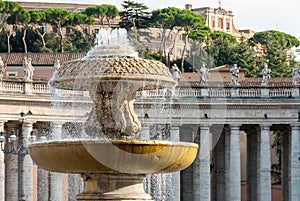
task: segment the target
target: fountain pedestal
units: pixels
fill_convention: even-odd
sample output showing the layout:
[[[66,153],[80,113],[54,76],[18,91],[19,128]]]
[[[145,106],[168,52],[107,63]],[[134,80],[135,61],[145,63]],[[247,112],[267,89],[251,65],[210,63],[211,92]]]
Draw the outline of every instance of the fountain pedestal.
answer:
[[[143,180],[145,177],[145,175],[128,174],[116,173],[112,174],[100,173],[97,174],[93,173],[86,173],[81,175],[84,180],[84,188],[83,192],[77,195],[77,201],[93,201],[97,200],[99,201],[103,200],[118,201],[137,201],[152,200],[150,195],[144,192],[143,187]]]

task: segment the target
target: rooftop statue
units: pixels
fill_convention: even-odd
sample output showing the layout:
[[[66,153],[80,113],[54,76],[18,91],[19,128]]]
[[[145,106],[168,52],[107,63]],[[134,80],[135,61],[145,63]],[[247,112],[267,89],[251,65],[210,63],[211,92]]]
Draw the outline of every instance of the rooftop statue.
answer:
[[[175,64],[171,67],[171,71],[173,78],[176,82],[178,85],[179,79],[180,81],[180,76],[181,72],[177,65]]]
[[[239,71],[240,67],[237,67],[237,64],[234,64],[231,69],[230,72],[232,76],[231,85],[232,86],[239,86],[240,84],[238,83],[239,75]]]
[[[7,64],[3,62],[3,60],[1,56],[0,57],[0,78],[4,78],[3,77]]]
[[[297,65],[294,65],[292,72],[292,85],[295,86],[299,84],[299,70]]]
[[[23,61],[24,77],[24,81],[31,81],[33,80],[33,76],[34,68],[32,65],[31,60],[32,62],[32,59],[25,56]]]
[[[202,85],[206,85],[208,81],[209,75],[210,74],[206,64],[205,62],[202,62],[202,66],[200,70],[200,84]]]
[[[262,77],[263,75],[262,82],[262,86],[267,86],[270,78],[271,69],[269,69],[267,64],[266,63],[261,73]]]

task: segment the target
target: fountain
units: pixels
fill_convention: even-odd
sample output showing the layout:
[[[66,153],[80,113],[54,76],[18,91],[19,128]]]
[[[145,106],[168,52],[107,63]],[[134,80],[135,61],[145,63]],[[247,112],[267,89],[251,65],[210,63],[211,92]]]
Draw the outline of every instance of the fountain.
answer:
[[[77,196],[77,201],[90,200],[127,200],[152,200],[150,195],[144,192],[142,183],[146,174],[166,173],[178,171],[187,167],[194,161],[198,149],[198,145],[191,143],[154,140],[139,140],[141,124],[134,111],[134,103],[137,90],[149,90],[174,86],[175,83],[167,67],[160,62],[138,58],[136,53],[128,43],[126,32],[122,29],[108,30],[102,29],[98,37],[98,45],[84,58],[63,63],[51,83],[56,88],[70,90],[80,90],[89,91],[93,105],[85,124],[85,131],[89,138],[74,140],[58,140],[30,143],[29,148],[30,154],[34,162],[43,169],[50,171],[66,173],[80,173],[84,181],[84,191]]]

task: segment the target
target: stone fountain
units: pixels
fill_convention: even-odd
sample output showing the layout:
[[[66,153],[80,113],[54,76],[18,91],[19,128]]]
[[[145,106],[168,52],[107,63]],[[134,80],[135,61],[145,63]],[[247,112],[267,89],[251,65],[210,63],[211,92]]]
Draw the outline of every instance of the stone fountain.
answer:
[[[84,58],[63,63],[51,83],[56,88],[71,90],[81,90],[88,91],[93,102],[92,109],[85,123],[85,131],[89,138],[76,140],[61,140],[42,142],[35,142],[29,145],[30,154],[34,162],[43,169],[50,171],[66,173],[80,173],[84,181],[84,191],[77,196],[77,201],[90,200],[122,200],[126,201],[135,200],[152,200],[150,195],[144,192],[142,183],[146,174],[167,173],[181,170],[189,166],[194,160],[197,153],[198,147],[195,143],[176,142],[153,140],[139,140],[141,124],[134,111],[134,103],[137,90],[149,90],[174,86],[175,82],[166,66],[160,62],[138,58],[136,53],[128,43],[126,32],[122,29],[108,30],[103,29],[98,36],[98,45]]]

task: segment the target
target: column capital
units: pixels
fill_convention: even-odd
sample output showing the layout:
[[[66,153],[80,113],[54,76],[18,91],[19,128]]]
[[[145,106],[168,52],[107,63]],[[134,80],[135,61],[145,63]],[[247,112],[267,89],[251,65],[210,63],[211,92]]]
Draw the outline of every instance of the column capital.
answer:
[[[171,123],[169,124],[171,128],[174,127],[178,127],[178,128],[182,126],[182,124],[180,123]]]
[[[236,123],[232,123],[234,124],[229,124],[231,130],[234,130],[232,129],[237,130],[237,129],[240,130],[240,129],[242,125],[243,124]]]
[[[260,124],[259,126],[262,130],[271,129],[269,128],[273,125],[272,124],[264,123],[262,124]]]
[[[298,128],[299,130],[300,124],[300,123],[291,123],[289,124],[292,129],[297,129]]]
[[[202,129],[211,129],[209,128],[213,125],[209,123],[207,124],[199,124],[199,127]]]

